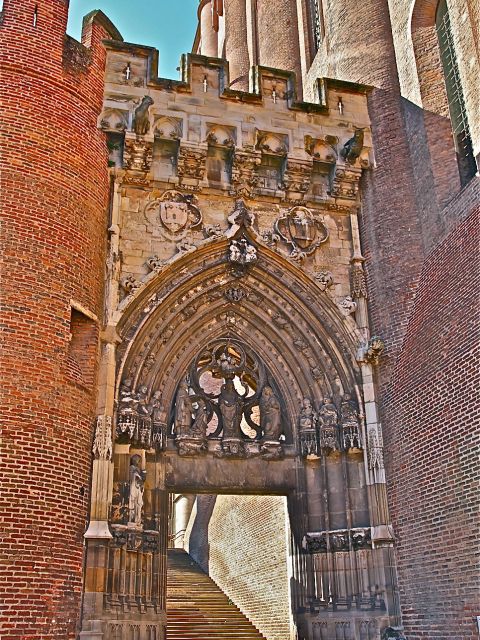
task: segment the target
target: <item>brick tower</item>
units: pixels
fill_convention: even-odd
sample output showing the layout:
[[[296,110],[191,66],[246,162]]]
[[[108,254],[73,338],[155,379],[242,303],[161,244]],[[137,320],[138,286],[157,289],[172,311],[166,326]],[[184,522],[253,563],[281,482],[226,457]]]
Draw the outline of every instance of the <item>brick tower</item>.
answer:
[[[65,34],[69,2],[65,0],[5,0],[0,25],[0,47],[2,51],[2,113],[1,206],[3,217],[2,242],[2,410],[3,426],[2,521],[4,528],[2,539],[2,570],[2,638],[74,638],[79,618],[83,556],[83,537],[88,497],[96,393],[95,389],[103,297],[109,187],[105,138],[96,126],[102,103],[105,54],[101,40],[121,37],[102,12],[93,12],[85,18],[81,44]]]

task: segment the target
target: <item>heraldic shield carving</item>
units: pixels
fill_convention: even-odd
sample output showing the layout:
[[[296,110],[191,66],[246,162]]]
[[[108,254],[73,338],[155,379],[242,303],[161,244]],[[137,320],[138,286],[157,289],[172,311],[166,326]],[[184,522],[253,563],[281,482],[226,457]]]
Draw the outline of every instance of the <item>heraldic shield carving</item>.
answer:
[[[284,216],[278,219],[275,224],[275,230],[284,242],[290,245],[291,249],[290,257],[301,260],[314,253],[319,246],[328,239],[328,231],[325,225],[320,220],[315,218],[311,211],[305,207],[298,206],[293,208]]]
[[[203,221],[201,212],[196,205],[196,198],[192,195],[185,195],[175,191],[171,190],[165,192],[162,196],[148,203],[145,209],[145,216],[150,223],[157,227],[161,234],[165,236],[168,240],[177,241],[183,239],[190,230],[200,227]]]

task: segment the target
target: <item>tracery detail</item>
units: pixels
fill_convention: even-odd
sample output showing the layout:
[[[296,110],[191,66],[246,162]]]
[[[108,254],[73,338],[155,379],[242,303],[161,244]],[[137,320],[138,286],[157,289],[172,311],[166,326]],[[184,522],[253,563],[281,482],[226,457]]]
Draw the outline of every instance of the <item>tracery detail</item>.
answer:
[[[284,430],[282,405],[273,383],[269,378],[264,365],[251,350],[235,340],[224,339],[213,342],[201,351],[195,359],[186,378],[179,385],[172,412],[173,418],[173,431],[179,455],[195,455],[208,451],[208,440],[212,441],[214,453],[218,457],[248,457],[261,454],[265,459],[275,459],[283,456],[282,443]]]

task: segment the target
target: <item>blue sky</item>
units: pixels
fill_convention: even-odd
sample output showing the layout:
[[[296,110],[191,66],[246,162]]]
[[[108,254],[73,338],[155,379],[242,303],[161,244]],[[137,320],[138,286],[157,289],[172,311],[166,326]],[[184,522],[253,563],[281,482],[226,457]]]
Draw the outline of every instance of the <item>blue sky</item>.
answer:
[[[79,40],[82,18],[86,14],[95,9],[101,9],[110,19],[121,33],[125,41],[140,44],[156,47],[160,51],[159,76],[177,79],[179,73],[175,70],[179,63],[180,55],[191,50],[197,24],[197,14],[198,0],[70,0],[70,5],[68,33]]]

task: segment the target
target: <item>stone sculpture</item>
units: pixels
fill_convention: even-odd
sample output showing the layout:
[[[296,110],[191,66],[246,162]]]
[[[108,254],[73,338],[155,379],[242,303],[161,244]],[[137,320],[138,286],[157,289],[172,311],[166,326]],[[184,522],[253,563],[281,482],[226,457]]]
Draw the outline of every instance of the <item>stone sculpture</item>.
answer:
[[[281,414],[281,410],[280,403],[270,386],[266,386],[263,390],[260,402],[260,409],[261,425],[264,436],[264,438],[269,440],[278,441],[282,433]]]
[[[381,357],[385,349],[385,343],[381,338],[377,336],[373,336],[370,340],[367,346],[365,353],[365,360],[371,364],[378,365]]]
[[[318,413],[318,417],[320,436],[320,447],[323,449],[334,451],[339,449],[338,436],[338,412],[330,397],[325,397]]]
[[[354,449],[362,449],[362,444],[358,405],[351,395],[347,393],[343,396],[340,407],[343,442],[343,446],[345,450]]]
[[[136,135],[145,135],[148,133],[150,125],[149,118],[149,110],[150,106],[154,103],[153,99],[149,96],[144,96],[139,106],[135,110],[132,125],[133,130]]]
[[[175,430],[177,437],[188,436],[189,434],[192,423],[192,409],[193,411],[192,402],[189,393],[189,388],[187,382],[184,381],[180,383],[175,405]]]
[[[317,435],[317,414],[314,409],[310,398],[306,397],[303,399],[298,420],[298,424],[300,433],[300,444],[301,454],[307,458],[314,458],[318,457],[319,449],[319,443]]]
[[[133,455],[130,462],[129,479],[130,488],[129,495],[129,524],[139,527],[142,525],[143,498],[144,490],[144,485],[146,477],[146,470],[140,469],[141,456],[137,455]]]
[[[353,137],[346,142],[341,152],[342,158],[349,164],[355,164],[356,160],[359,158],[364,145],[364,129],[356,129]]]
[[[237,439],[241,437],[241,431],[240,427],[242,415],[243,402],[236,390],[232,380],[227,380],[222,387],[219,399],[219,406],[223,425],[224,439]]]

